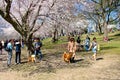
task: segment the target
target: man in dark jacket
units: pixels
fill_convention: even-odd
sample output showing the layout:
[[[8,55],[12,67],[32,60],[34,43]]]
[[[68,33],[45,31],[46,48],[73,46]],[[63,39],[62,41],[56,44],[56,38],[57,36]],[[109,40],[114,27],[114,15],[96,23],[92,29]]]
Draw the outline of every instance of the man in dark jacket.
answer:
[[[20,64],[21,62],[21,45],[20,40],[16,40],[15,47],[16,45],[16,50],[15,48],[16,53],[15,58],[15,62],[16,64]]]

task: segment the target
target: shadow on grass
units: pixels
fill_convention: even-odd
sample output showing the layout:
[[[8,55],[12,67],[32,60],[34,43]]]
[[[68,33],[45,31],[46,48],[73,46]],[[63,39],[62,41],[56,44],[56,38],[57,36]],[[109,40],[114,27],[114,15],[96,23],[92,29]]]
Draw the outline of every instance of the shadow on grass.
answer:
[[[114,35],[116,36],[120,36],[120,32],[119,34]]]
[[[78,59],[74,61],[76,62],[75,63],[85,60],[83,59]]]
[[[21,63],[22,64],[24,65],[15,65],[11,67],[12,70],[21,71],[21,70],[25,71],[29,71],[29,75],[32,75],[36,73],[42,72],[45,73],[43,72],[47,73],[45,72],[50,73],[56,73],[57,68],[58,69],[62,69],[67,68],[71,69],[79,67],[90,67],[88,66],[92,64],[90,62],[85,60],[81,58],[79,58],[75,60],[75,64],[69,64],[65,63],[63,59],[62,60],[62,56],[63,52],[61,51],[60,52],[56,52],[52,53],[54,52],[49,53],[51,52],[44,54],[43,53],[43,57],[42,61],[34,64],[35,63],[29,63],[27,62],[27,58],[24,58]]]
[[[119,47],[114,47],[111,46],[107,47],[101,47],[101,50],[105,50],[117,48]]]
[[[45,59],[53,58],[51,59],[55,58],[54,59],[62,58],[62,56],[63,52],[59,52],[55,53],[51,53],[43,54],[43,59],[47,58]]]
[[[95,60],[103,60],[103,58],[98,58]]]
[[[29,63],[28,62],[28,61],[22,61],[21,64]]]
[[[109,38],[109,41],[116,39],[114,38]]]

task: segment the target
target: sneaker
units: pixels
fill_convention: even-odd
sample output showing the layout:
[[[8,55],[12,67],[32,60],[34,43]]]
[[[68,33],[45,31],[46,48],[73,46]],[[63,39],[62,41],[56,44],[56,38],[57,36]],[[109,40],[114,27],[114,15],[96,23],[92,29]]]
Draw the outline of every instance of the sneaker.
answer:
[[[10,67],[10,64],[7,64],[7,67]]]

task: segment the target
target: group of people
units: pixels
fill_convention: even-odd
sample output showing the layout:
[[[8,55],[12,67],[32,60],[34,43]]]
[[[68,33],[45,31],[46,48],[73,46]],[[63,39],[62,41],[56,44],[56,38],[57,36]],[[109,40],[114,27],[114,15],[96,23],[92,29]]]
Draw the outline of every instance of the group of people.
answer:
[[[92,42],[90,42],[90,38],[87,34],[87,36],[85,40],[83,45],[82,45],[85,50],[88,51],[92,49],[93,54],[92,59],[95,60],[96,60],[96,56],[98,45],[97,40],[96,42],[96,37],[93,38]],[[77,54],[75,54],[78,47],[81,47],[81,40],[79,35],[77,39],[75,42],[75,38],[71,37],[69,40],[68,45],[68,52],[72,52],[73,54],[72,58],[71,59],[71,60],[73,63],[76,55]]]
[[[4,48],[8,53],[7,65],[10,66],[11,65],[11,61],[13,53],[13,50],[15,50],[15,64],[20,64],[21,62],[21,51],[22,43],[20,39],[18,40],[16,40],[10,39],[8,42],[3,44],[1,40],[0,43],[0,54],[2,54],[2,49],[4,44]],[[77,46],[78,44],[80,48],[81,44],[81,40],[79,35],[76,41],[74,37],[69,38],[68,47],[68,52],[72,52],[73,54],[71,59],[71,63],[72,62],[76,61],[74,60],[76,55],[76,51],[78,46]],[[88,51],[92,49],[93,55],[93,59],[96,60],[96,56],[98,43],[97,44],[96,37],[94,37],[92,42],[90,42],[90,38],[91,37],[87,36],[84,42],[84,47],[86,51]],[[34,53],[32,53],[36,56],[34,57],[38,57],[40,61],[42,58],[42,52],[41,51],[42,43],[39,38],[35,38],[33,43],[34,49]]]
[[[13,50],[15,50],[15,64],[21,64],[21,50],[23,49],[21,49],[23,46],[22,40],[18,39],[18,40],[11,39],[8,41],[6,41],[3,45],[1,41],[0,42],[0,54],[2,54],[2,50],[4,47],[5,52],[6,50],[8,54],[7,61],[7,66],[10,66],[11,64],[12,57],[13,53]],[[39,60],[43,59],[42,58],[41,48],[40,50],[41,46],[42,48],[42,43],[39,38],[35,38],[33,42],[34,50],[34,54],[33,52],[34,55],[39,57]]]

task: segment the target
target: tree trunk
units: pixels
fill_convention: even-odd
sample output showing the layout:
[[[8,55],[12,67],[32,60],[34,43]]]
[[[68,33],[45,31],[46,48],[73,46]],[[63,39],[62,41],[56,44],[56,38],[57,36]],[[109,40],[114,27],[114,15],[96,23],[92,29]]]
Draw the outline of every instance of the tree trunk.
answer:
[[[60,36],[64,36],[64,33],[62,28],[61,31]]]
[[[58,40],[58,30],[56,28],[53,34],[53,42],[59,41]]]
[[[102,28],[100,24],[98,25],[99,33],[100,34],[102,34]]]
[[[27,48],[28,57],[29,56],[33,53],[34,49],[34,48],[32,44],[33,42],[32,38],[33,34],[29,34],[31,35],[26,35],[28,36],[23,35],[23,39],[25,42],[25,44]]]
[[[108,41],[108,34],[107,23],[105,21],[103,25],[104,27],[104,35],[103,39],[104,41]]]

